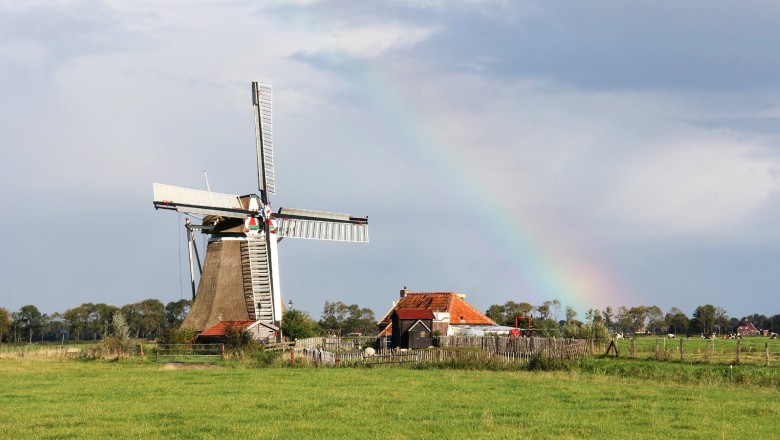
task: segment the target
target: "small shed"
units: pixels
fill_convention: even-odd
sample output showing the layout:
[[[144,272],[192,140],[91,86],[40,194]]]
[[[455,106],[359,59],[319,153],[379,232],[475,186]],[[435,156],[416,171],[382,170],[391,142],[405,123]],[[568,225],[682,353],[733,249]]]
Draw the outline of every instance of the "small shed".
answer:
[[[396,348],[415,349],[427,348],[432,346],[432,331],[434,316],[432,311],[425,309],[402,309],[393,311],[392,320],[392,338],[393,344]]]

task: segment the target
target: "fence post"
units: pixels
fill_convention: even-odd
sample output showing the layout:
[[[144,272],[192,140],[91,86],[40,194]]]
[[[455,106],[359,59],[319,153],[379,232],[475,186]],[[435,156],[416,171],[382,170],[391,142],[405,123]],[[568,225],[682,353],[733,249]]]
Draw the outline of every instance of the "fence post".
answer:
[[[740,362],[741,341],[741,339],[740,338],[737,339],[736,350],[736,363],[739,364]]]
[[[224,343],[223,343],[221,344],[220,345],[220,356],[223,360],[225,357],[225,352]]]
[[[706,361],[709,362],[711,361],[712,341],[708,339],[707,341],[706,354]]]
[[[769,365],[769,361],[770,357],[769,352],[768,342],[765,342],[765,366],[768,367]]]
[[[680,345],[679,349],[680,351],[680,361],[682,362],[684,359],[684,350],[683,345],[684,339],[681,338],[679,341]]]
[[[660,347],[659,340],[657,337],[656,339],[655,356],[656,360],[659,360],[660,358]]]
[[[636,337],[634,336],[631,341],[631,356],[632,358],[636,358]]]

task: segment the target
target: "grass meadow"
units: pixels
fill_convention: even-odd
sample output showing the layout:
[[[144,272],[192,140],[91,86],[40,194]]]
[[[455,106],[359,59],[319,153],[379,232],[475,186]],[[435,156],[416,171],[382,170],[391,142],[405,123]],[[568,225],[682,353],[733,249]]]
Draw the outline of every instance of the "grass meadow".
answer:
[[[143,361],[89,361],[53,359],[0,358],[0,438],[238,438],[364,438],[397,439],[445,438],[650,439],[688,438],[697,439],[775,438],[780,429],[780,388],[773,381],[769,386],[744,385],[730,379],[751,369],[778,373],[776,368],[745,366],[727,367],[622,359],[592,359],[587,367],[564,371],[491,371],[389,367],[365,368],[247,368],[240,364],[174,366]],[[712,381],[675,373],[663,380],[645,366],[660,369],[715,369]],[[693,377],[692,384],[677,377]]]

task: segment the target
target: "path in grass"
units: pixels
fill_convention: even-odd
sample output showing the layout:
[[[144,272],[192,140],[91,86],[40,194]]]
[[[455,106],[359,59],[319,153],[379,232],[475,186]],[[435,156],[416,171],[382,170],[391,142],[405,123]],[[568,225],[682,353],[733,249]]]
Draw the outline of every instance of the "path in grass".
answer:
[[[0,438],[91,438],[98,437],[171,438],[238,437],[261,438],[375,438],[406,439],[433,438],[623,438],[627,439],[710,438],[772,438],[780,429],[780,397],[776,390],[740,388],[685,386],[567,373],[541,373],[434,370],[417,371],[399,368],[349,369],[262,369],[226,368],[178,369],[152,364],[0,360]]]

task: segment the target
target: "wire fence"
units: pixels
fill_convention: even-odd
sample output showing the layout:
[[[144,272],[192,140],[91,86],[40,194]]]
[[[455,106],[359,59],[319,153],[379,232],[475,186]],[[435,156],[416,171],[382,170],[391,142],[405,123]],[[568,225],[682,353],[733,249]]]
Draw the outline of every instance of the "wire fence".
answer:
[[[771,366],[780,366],[780,342],[766,337],[757,336],[733,339],[665,338],[651,338],[643,337],[619,340],[612,340],[614,347],[608,343],[595,349],[595,353],[603,353],[614,356],[641,359],[652,359],[662,361],[674,361],[696,363],[744,364]]]

